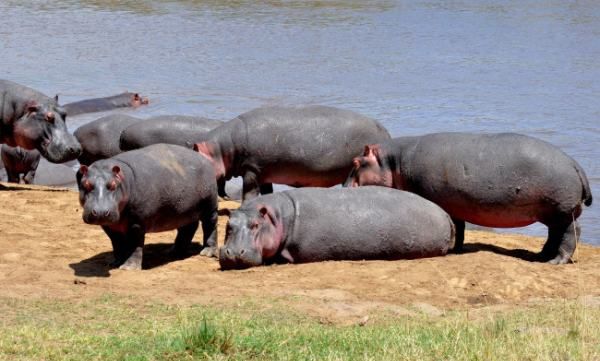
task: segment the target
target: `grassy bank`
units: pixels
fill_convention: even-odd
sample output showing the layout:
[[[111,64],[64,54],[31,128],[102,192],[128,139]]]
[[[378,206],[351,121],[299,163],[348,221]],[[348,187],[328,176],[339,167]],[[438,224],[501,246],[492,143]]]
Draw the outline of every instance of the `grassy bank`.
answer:
[[[46,299],[31,301],[0,298],[0,359],[33,360],[186,360],[200,359],[221,360],[520,360],[600,360],[600,310],[599,306],[585,307],[574,301],[560,301],[502,312],[480,311],[475,314],[464,311],[452,311],[440,317],[422,315],[398,317],[383,312],[373,316],[363,325],[342,326],[326,324],[279,307],[276,300],[273,305],[245,302],[229,310],[192,306],[174,306],[143,302],[121,297],[104,297],[100,299],[71,302]]]

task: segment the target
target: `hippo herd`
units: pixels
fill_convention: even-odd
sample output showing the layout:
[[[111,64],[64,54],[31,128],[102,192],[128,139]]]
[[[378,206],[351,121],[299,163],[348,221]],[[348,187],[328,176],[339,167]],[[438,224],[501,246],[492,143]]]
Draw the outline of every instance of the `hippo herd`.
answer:
[[[84,223],[101,226],[113,244],[114,266],[124,269],[141,269],[145,233],[178,230],[171,254],[183,258],[200,224],[203,232],[202,256],[218,257],[221,269],[237,269],[282,262],[295,263],[330,260],[407,259],[445,255],[450,251],[461,252],[466,222],[489,227],[520,227],[539,222],[548,227],[548,237],[538,260],[560,265],[571,261],[581,229],[577,222],[584,206],[593,204],[587,175],[576,161],[551,144],[531,137],[512,133],[483,134],[465,133],[440,133],[393,139],[381,123],[357,113],[327,106],[263,107],[249,111],[225,122],[200,117],[162,116],[144,120],[122,114],[113,114],[84,125],[71,134],[66,130],[66,116],[146,104],[147,100],[132,92],[58,106],[58,100],[15,83],[0,80],[0,137],[3,160],[12,181],[19,181],[18,174],[22,172],[27,183],[35,176],[19,165],[37,165],[41,156],[56,164],[77,159],[81,164],[76,176]],[[233,177],[242,177],[242,206],[228,215],[224,247],[217,248],[217,196],[226,197],[225,182]],[[273,183],[299,188],[273,193]],[[343,188],[328,188],[342,184]]]

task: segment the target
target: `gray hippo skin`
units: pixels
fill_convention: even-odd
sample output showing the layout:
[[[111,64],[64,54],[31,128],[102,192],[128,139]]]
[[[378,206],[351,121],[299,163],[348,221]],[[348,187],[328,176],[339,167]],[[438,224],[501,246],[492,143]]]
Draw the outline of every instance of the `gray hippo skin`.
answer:
[[[276,262],[303,263],[330,260],[349,260],[378,259],[387,260],[410,259],[445,255],[454,245],[454,226],[451,219],[440,207],[414,194],[382,187],[362,187],[357,189],[339,188],[308,188],[285,191],[259,197],[245,203],[231,214],[227,227],[225,244],[220,250],[219,261],[222,269],[238,269]]]
[[[221,121],[201,117],[172,115],[165,115],[150,118],[127,127],[121,134],[120,141],[120,147],[122,151],[132,150],[142,148],[154,144],[162,143],[179,145],[188,148],[193,148],[194,144],[205,137],[209,131],[223,124]],[[218,193],[220,197],[228,198],[225,191],[225,178],[219,180],[218,185]]]
[[[183,254],[191,242],[200,222],[202,222],[204,245],[201,255],[212,256],[216,255],[217,235],[217,205],[216,184],[213,170],[209,162],[191,150],[175,145],[158,144],[143,149],[122,153],[112,158],[97,161],[88,167],[83,164],[77,174],[80,204],[83,208],[83,219],[85,223],[100,225],[111,240],[115,257],[114,265],[124,269],[142,269],[142,250],[146,232],[160,232],[174,229],[178,230],[172,252],[176,255]]]
[[[124,92],[124,93],[112,96],[99,98],[88,99],[65,104],[63,107],[69,117],[82,114],[106,111],[124,107],[131,107],[136,108],[143,105],[147,105],[149,103],[148,99],[139,95],[138,93]]]
[[[23,182],[26,184],[32,184],[40,161],[41,155],[38,150],[26,150],[20,147],[13,147],[3,144],[1,147],[1,158],[6,170],[8,182],[16,183],[20,183],[21,179],[21,174],[23,174]]]
[[[401,137],[381,144],[365,146],[364,155],[354,160],[354,166],[344,186],[381,185],[414,192],[434,202],[444,209],[455,221],[457,231],[456,250],[460,251],[464,238],[464,221],[487,227],[521,227],[537,222],[543,223],[549,229],[547,241],[540,254],[540,259],[557,265],[569,262],[575,250],[580,228],[576,221],[582,211],[582,203],[588,206],[592,204],[592,195],[586,175],[578,163],[553,145],[531,137],[510,133],[486,134],[452,133],[437,133],[415,137]]]
[[[66,116],[65,110],[58,105],[56,98],[51,98],[32,89],[7,80],[0,80],[0,142],[14,147],[18,146],[27,150],[37,149],[47,160],[56,163],[65,162],[77,158],[81,152],[81,147],[73,135],[68,132],[65,122]]]
[[[304,106],[302,107],[267,107],[259,108],[243,114],[208,133],[206,141],[196,144],[195,149],[213,162],[218,179],[228,179],[237,176],[243,177],[243,200],[255,197],[260,193],[272,193],[272,182],[297,187],[330,187],[343,182],[352,166],[352,159],[361,153],[363,145],[390,139],[389,133],[376,121],[353,112],[325,106]]]
[[[99,118],[78,128],[73,134],[81,144],[82,152],[78,159],[81,164],[89,165],[98,160],[109,158],[121,153],[119,141],[122,132],[131,125],[142,121],[141,119],[122,114],[115,114]]]

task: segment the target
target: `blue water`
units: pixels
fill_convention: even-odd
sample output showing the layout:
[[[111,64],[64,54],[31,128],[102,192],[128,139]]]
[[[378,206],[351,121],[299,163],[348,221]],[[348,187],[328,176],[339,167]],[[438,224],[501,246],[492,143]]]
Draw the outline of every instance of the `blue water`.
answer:
[[[600,5],[592,1],[410,1],[272,1],[260,4],[250,1],[7,1],[0,2],[0,76],[51,94],[59,93],[63,102],[118,93],[125,90],[138,91],[151,98],[151,105],[132,114],[142,117],[161,114],[186,114],[228,119],[257,106],[272,104],[325,104],[351,109],[380,120],[396,136],[442,131],[521,132],[552,142],[579,161],[586,171],[596,195],[600,187],[600,37]],[[583,241],[600,245],[599,207],[591,206],[582,216]],[[545,236],[545,227],[536,225],[514,231]],[[98,117],[93,115],[70,120],[71,129]]]

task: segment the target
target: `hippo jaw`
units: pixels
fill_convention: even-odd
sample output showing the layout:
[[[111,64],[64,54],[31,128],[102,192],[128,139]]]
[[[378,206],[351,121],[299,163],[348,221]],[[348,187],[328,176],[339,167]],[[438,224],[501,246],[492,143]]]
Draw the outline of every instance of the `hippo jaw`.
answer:
[[[64,120],[66,115],[60,107],[52,105],[40,105],[35,103],[31,103],[22,117],[15,122],[14,129],[15,144],[25,149],[31,150],[36,149],[48,160],[55,163],[61,163],[75,159],[81,154],[81,146],[74,136],[67,131],[66,125]]]

